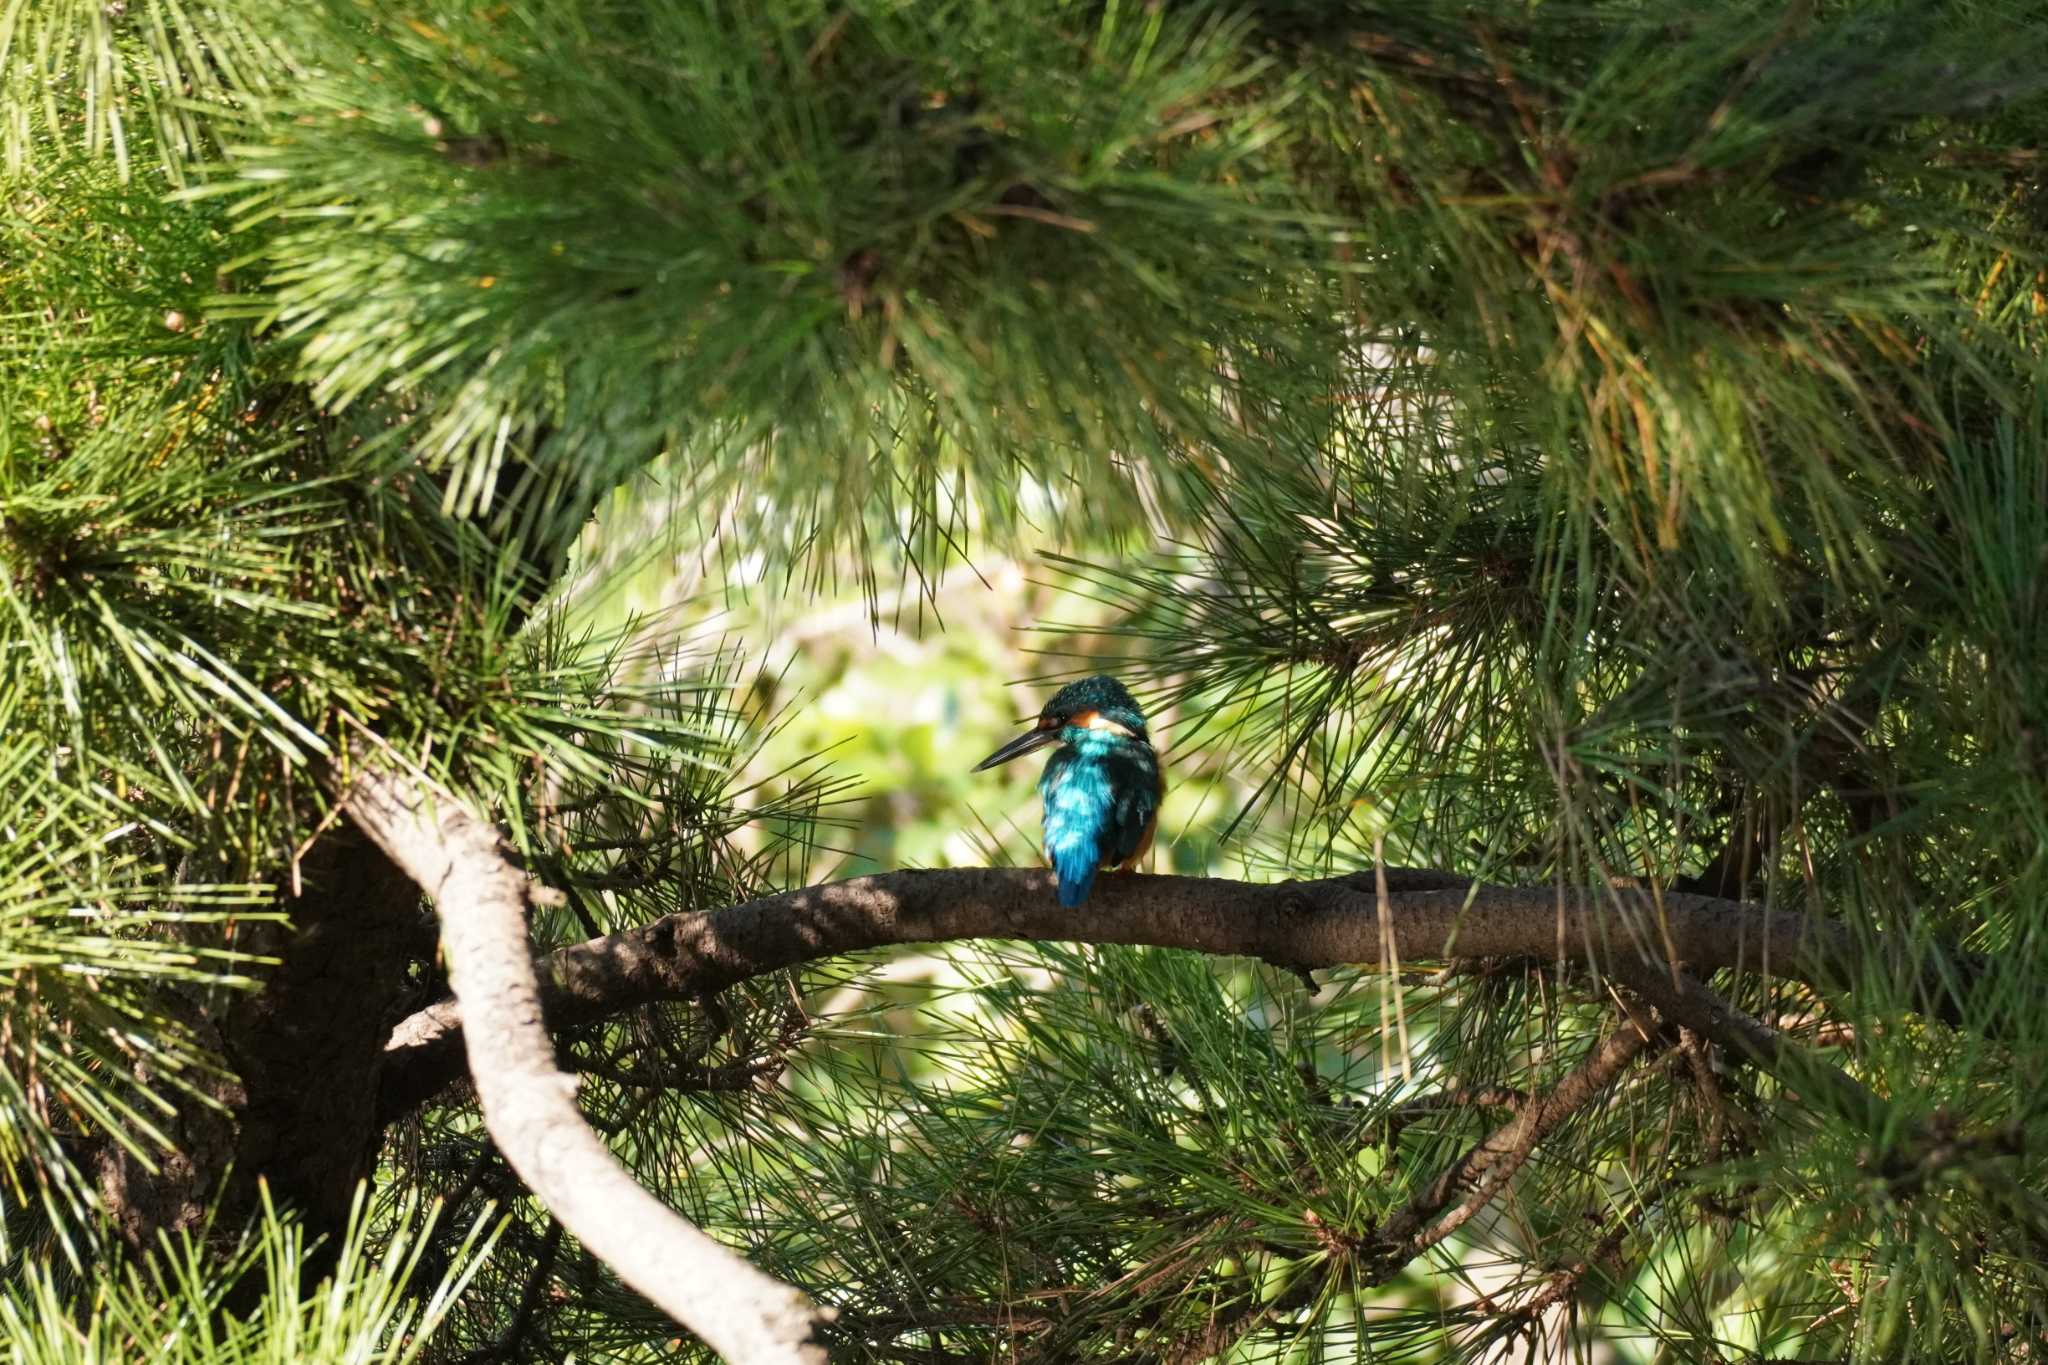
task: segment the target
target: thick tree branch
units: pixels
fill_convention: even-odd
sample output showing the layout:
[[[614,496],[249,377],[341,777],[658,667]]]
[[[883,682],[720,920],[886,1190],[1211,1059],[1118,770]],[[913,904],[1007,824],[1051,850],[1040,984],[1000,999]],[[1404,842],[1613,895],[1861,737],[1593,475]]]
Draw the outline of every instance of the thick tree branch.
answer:
[[[693,999],[758,975],[819,959],[886,945],[991,938],[1153,945],[1252,957],[1292,969],[1380,963],[1383,943],[1371,875],[1265,885],[1218,878],[1106,874],[1085,907],[1060,909],[1047,871],[1017,869],[947,869],[892,872],[773,895],[714,912],[677,915],[559,950],[547,958],[543,992],[550,1027],[574,1026],[654,1001]],[[1665,964],[1667,940],[1678,960],[1702,972],[1733,967],[1831,987],[1851,981],[1863,949],[1846,927],[1818,918],[1712,897],[1609,889],[1571,891],[1466,885],[1450,874],[1389,870],[1389,938],[1403,963],[1509,957]],[[398,1026],[389,1042],[381,1114],[388,1120],[414,1108],[461,1075],[462,1012],[452,999],[421,1010]],[[1928,971],[1931,997],[1953,1010],[1951,989]]]
[[[547,1208],[593,1254],[728,1360],[823,1365],[825,1353],[812,1339],[823,1315],[800,1292],[771,1278],[675,1214],[635,1181],[585,1123],[574,1102],[575,1082],[555,1069],[553,1044],[545,1028],[528,937],[529,883],[505,856],[495,831],[436,783],[372,764],[358,774],[341,796],[347,814],[437,903],[452,983],[467,1018],[467,1053],[487,1128],[508,1161]]]

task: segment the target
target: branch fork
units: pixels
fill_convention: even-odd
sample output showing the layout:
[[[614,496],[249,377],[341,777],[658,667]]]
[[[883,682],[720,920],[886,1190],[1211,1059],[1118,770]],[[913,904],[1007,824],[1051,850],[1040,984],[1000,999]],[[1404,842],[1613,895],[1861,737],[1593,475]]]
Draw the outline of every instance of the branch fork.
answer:
[[[365,764],[342,793],[342,805],[352,820],[437,902],[453,989],[462,1011],[467,1058],[487,1128],[508,1162],[565,1229],[632,1286],[729,1360],[770,1365],[824,1365],[826,1357],[815,1336],[830,1314],[793,1287],[776,1281],[660,1203],[612,1156],[575,1105],[576,1080],[557,1070],[528,939],[527,913],[534,899],[530,880],[508,859],[495,830],[433,779],[374,761]]]

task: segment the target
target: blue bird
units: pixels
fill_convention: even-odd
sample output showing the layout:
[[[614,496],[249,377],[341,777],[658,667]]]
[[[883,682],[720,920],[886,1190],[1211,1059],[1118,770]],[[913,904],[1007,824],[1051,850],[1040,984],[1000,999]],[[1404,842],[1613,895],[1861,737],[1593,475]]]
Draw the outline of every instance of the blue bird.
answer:
[[[1039,785],[1044,807],[1045,856],[1057,875],[1059,903],[1069,909],[1085,903],[1100,867],[1129,871],[1151,847],[1164,788],[1163,773],[1149,739],[1144,715],[1128,690],[1110,676],[1094,676],[1063,687],[1044,707],[1033,728],[996,751],[974,768],[978,772],[1054,743],[1060,746],[1046,763]]]

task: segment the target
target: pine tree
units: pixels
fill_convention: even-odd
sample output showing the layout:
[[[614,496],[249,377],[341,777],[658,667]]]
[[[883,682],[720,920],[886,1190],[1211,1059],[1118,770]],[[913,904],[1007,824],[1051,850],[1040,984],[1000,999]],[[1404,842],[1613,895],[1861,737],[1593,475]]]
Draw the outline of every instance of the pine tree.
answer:
[[[307,0],[0,2],[0,347],[0,1332],[10,1360],[1042,1360],[2040,1360],[2048,1334],[2048,459],[2048,16],[2025,3],[1327,0]],[[1074,913],[1027,867],[924,869],[806,887],[842,785],[827,757],[757,782],[747,764],[774,726],[751,643],[678,641],[660,620],[592,628],[576,594],[622,550],[583,539],[594,512],[622,497],[660,511],[653,552],[754,573],[768,591],[927,601],[986,554],[1025,552],[1110,615],[1109,642],[1053,628],[1053,675],[1114,668],[1161,718],[1175,776],[1250,775],[1227,836],[1248,877],[1112,876]],[[949,986],[920,994],[887,977],[904,951],[943,954]]]

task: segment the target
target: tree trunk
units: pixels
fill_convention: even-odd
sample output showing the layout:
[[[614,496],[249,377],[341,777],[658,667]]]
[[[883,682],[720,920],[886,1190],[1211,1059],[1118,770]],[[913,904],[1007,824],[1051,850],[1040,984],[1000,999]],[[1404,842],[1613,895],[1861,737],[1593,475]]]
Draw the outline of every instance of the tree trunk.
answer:
[[[280,1209],[295,1211],[309,1234],[334,1239],[346,1222],[356,1184],[372,1172],[381,1134],[375,1113],[385,1039],[407,1000],[409,961],[432,949],[431,924],[421,912],[417,888],[382,852],[350,828],[318,839],[298,868],[302,894],[287,901],[291,923],[246,926],[240,945],[279,960],[257,992],[216,998],[214,1012],[189,1004],[190,1022],[217,1048],[236,1078],[212,1089],[227,1113],[192,1102],[181,1104],[174,1135],[179,1147],[153,1173],[111,1146],[97,1160],[101,1192],[126,1241],[137,1247],[152,1245],[157,1231],[192,1227],[204,1217],[209,1202],[221,1196],[225,1227],[234,1228],[256,1205],[259,1179]]]

